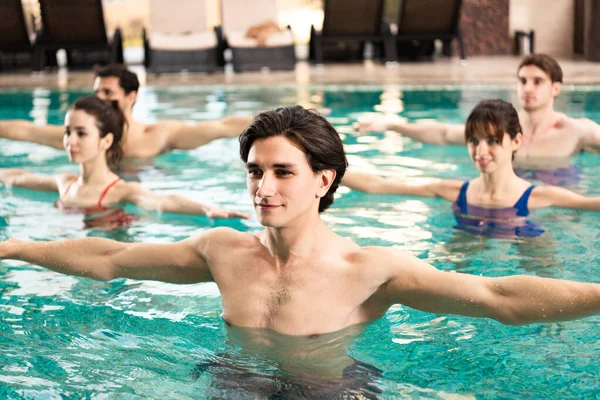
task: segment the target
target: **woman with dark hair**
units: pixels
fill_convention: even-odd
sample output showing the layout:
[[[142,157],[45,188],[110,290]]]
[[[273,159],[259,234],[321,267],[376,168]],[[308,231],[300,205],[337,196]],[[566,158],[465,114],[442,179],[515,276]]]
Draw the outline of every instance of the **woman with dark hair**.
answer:
[[[470,157],[480,172],[480,176],[470,181],[445,180],[419,185],[410,185],[363,173],[347,172],[341,184],[365,193],[392,194],[438,197],[454,202],[453,207],[460,228],[474,233],[498,236],[510,235],[525,236],[538,236],[543,230],[526,220],[529,210],[551,206],[596,211],[600,211],[600,197],[586,197],[561,187],[551,186],[535,186],[515,174],[512,163],[515,153],[522,144],[523,136],[517,112],[510,103],[497,99],[481,101],[468,117],[465,130],[467,145]]]
[[[248,215],[233,211],[228,211],[194,201],[178,195],[158,195],[137,183],[124,181],[111,171],[110,167],[118,162],[122,154],[121,143],[124,124],[124,118],[120,111],[110,103],[101,100],[95,96],[87,96],[75,101],[66,114],[63,144],[71,162],[80,164],[80,175],[68,173],[48,176],[35,175],[20,169],[0,169],[0,181],[6,185],[44,191],[56,191],[60,196],[56,203],[57,207],[68,212],[79,212],[83,214],[86,227],[97,226],[109,227],[129,224],[136,217],[126,214],[121,207],[124,203],[131,203],[146,209],[170,213],[205,215],[211,218],[248,218]]]

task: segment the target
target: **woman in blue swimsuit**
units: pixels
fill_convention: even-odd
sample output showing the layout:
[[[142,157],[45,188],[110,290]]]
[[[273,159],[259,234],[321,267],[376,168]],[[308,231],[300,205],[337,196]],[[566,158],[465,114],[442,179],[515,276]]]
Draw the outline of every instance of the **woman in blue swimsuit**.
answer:
[[[470,114],[467,121],[465,131],[469,154],[480,173],[479,177],[469,181],[444,180],[420,185],[410,185],[363,173],[347,172],[341,183],[352,189],[367,193],[408,195],[438,197],[454,202],[453,207],[460,228],[474,233],[499,235],[536,236],[543,231],[526,219],[530,210],[551,206],[600,211],[600,197],[586,197],[564,188],[553,186],[534,186],[516,175],[512,163],[513,158],[522,141],[522,134],[517,112],[511,104],[502,100],[495,99],[481,101]]]
[[[221,209],[194,201],[178,195],[158,195],[138,183],[123,181],[111,171],[110,165],[118,162],[121,155],[121,140],[124,124],[124,117],[111,104],[103,101],[94,96],[79,98],[69,109],[65,118],[65,132],[63,142],[71,162],[80,164],[80,175],[68,173],[49,176],[35,175],[20,169],[0,169],[0,179],[5,185],[37,190],[59,192],[59,198],[56,203],[56,207],[66,212],[83,214],[86,227],[98,226],[109,227],[127,225],[136,218],[125,213],[122,208],[123,204],[130,203],[150,210],[181,214],[204,215],[213,218],[249,218],[246,214]]]

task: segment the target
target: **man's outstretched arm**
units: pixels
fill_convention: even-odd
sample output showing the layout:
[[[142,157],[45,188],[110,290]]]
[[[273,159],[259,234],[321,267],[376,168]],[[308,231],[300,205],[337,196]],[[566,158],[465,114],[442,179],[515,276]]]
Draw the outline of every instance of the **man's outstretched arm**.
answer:
[[[593,121],[589,119],[582,119],[578,121],[583,125],[584,134],[582,137],[581,146],[584,151],[589,152],[596,153],[600,153],[600,125]]]
[[[62,126],[50,125],[37,125],[31,122],[23,120],[10,120],[6,121],[0,121],[0,138],[4,138],[19,141],[31,142],[48,146],[61,150],[64,148],[63,143],[64,129]]]
[[[167,147],[171,150],[178,149],[193,149],[199,147],[217,139],[224,138],[237,138],[241,133],[251,122],[254,117],[238,116],[230,116],[218,120],[204,121],[191,125],[172,121],[168,121],[161,123],[157,123],[156,127],[160,129],[165,129],[168,133]]]
[[[154,280],[175,283],[194,283],[212,280],[207,263],[197,249],[205,247],[205,242],[212,234],[208,232],[176,243],[168,244],[146,244],[124,243],[102,238],[94,238],[74,239],[50,242],[23,242],[13,239],[0,243],[0,259],[14,259],[36,264],[57,272],[100,280],[110,280],[118,277],[145,280]]]
[[[387,284],[385,289],[389,304],[400,303],[419,310],[435,313],[454,314],[475,317],[491,318],[505,324],[516,325],[539,322],[551,322],[575,319],[600,313],[600,285],[596,284],[521,275],[491,278],[459,273],[441,271],[426,263],[409,255],[399,254],[395,251],[389,251],[396,254],[397,273]],[[388,253],[388,263],[393,256]]]
[[[355,127],[361,132],[375,132],[394,131],[413,139],[428,144],[445,145],[449,144],[462,145],[466,144],[465,133],[465,126],[460,124],[450,124],[433,121],[425,121],[417,123],[409,123],[401,121],[389,120],[384,116],[377,116],[365,121],[359,121]]]

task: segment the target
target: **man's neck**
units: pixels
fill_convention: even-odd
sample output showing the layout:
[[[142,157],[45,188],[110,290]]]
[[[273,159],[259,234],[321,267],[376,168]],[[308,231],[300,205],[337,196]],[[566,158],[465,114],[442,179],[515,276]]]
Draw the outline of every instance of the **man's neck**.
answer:
[[[132,110],[128,110],[124,113],[125,121],[125,125],[123,131],[122,143],[126,143],[127,139],[139,131],[139,127],[143,124],[133,118],[132,114]]]
[[[530,111],[522,110],[523,128],[524,130],[523,135],[531,134],[535,134],[541,130],[545,130],[549,126],[553,124],[556,118],[556,113],[554,110],[552,105],[542,108]]]
[[[261,243],[269,250],[270,254],[278,260],[283,265],[293,258],[301,258],[312,257],[316,255],[328,236],[333,234],[324,224],[318,214],[308,219],[304,218],[293,221],[287,226],[283,228],[279,228],[267,227],[260,235]]]

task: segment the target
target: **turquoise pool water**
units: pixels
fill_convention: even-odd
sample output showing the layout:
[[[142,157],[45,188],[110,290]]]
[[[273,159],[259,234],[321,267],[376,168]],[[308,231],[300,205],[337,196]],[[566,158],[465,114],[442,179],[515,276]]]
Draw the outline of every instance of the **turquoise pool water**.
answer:
[[[0,270],[0,398],[203,398],[211,381],[210,373],[195,380],[189,375],[196,364],[230,352],[220,315],[220,301],[214,284],[178,286],[160,283],[123,280],[100,282],[64,276],[20,262],[2,260]],[[349,348],[350,355],[385,372],[378,382],[385,398],[515,398],[591,398],[600,396],[600,317],[555,324],[507,327],[493,321],[427,314],[398,306],[374,324]],[[462,87],[292,86],[280,88],[173,87],[168,89],[147,87],[141,92],[134,115],[146,121],[171,118],[193,121],[233,114],[249,114],[283,104],[310,103],[333,109],[329,118],[342,134],[351,165],[401,179],[452,178],[468,179],[476,175],[464,148],[427,146],[393,134],[354,135],[348,127],[361,112],[385,109],[398,112],[409,119],[431,118],[463,122],[472,107],[483,98],[500,97],[515,102],[513,87]],[[328,226],[362,245],[396,246],[444,269],[493,276],[522,273],[543,276],[600,282],[600,213],[560,210],[539,210],[530,217],[547,231],[535,239],[497,239],[474,236],[455,230],[450,203],[443,200],[400,196],[364,195],[341,188],[333,208],[323,216]],[[52,205],[56,195],[0,187],[0,240],[9,237],[32,240],[101,236],[123,241],[172,242],[214,226],[227,225],[247,232],[261,229],[256,221],[212,221],[205,218],[140,213],[143,219],[125,230],[83,230],[80,216],[60,214]],[[238,158],[236,140],[227,138],[189,152],[175,152],[156,158],[156,167],[139,175],[144,184],[160,193],[177,192],[204,201],[247,212],[251,210],[245,188],[245,172]],[[69,103],[86,92],[58,92],[41,89],[30,91],[0,92],[0,119],[20,118],[60,124]],[[76,171],[62,152],[36,145],[0,140],[0,167],[18,167],[41,173]],[[600,121],[600,87],[566,87],[556,103],[559,110]],[[571,189],[600,196],[599,155],[581,154],[573,162],[581,171],[581,182]],[[260,360],[250,359],[259,372],[277,374],[272,365],[263,366]],[[241,392],[235,391],[225,397],[234,398]]]

